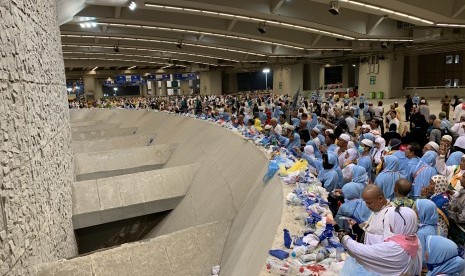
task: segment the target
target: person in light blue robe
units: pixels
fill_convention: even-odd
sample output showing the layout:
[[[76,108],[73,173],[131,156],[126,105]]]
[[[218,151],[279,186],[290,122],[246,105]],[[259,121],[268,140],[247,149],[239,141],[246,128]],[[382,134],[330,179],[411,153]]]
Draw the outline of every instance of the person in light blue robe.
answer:
[[[398,170],[401,174],[405,176],[407,174],[406,169],[407,171],[407,166],[409,159],[405,156],[405,152],[400,150],[395,151],[392,155],[397,157],[398,159]]]
[[[398,162],[399,162],[398,158],[393,155],[388,155],[384,157],[384,168],[375,179],[375,184],[382,190],[385,197],[390,200],[393,200],[395,196],[394,191],[395,182],[399,179],[404,177],[398,170]]]
[[[426,267],[425,262],[424,254],[426,251],[426,244],[427,236],[432,235],[436,235],[441,234],[438,228],[438,214],[435,203],[430,200],[426,199],[417,199],[416,202],[416,206],[419,222],[419,227],[417,233],[419,239],[421,244],[423,255],[422,253],[423,259],[423,266]]]
[[[417,198],[421,196],[421,192],[422,188],[425,188],[429,186],[429,182],[431,177],[438,174],[435,166],[437,156],[438,156],[436,152],[432,151],[427,151],[422,157],[415,168],[412,171],[413,182],[412,183],[412,189],[413,197]]]
[[[301,154],[308,162],[311,166],[315,167],[318,172],[318,180],[322,183],[324,188],[329,192],[331,192],[339,186],[342,179],[342,171],[339,175],[337,163],[338,162],[337,155],[333,153],[326,153],[328,154],[323,154],[322,159],[319,160],[311,158],[305,158],[305,154]]]
[[[312,112],[311,118],[312,116],[311,120],[308,120],[307,122],[307,126],[306,126],[309,131],[310,131],[315,127],[317,126],[318,122],[318,118],[317,114],[313,113]],[[321,133],[321,128],[320,131]]]
[[[428,236],[426,242],[426,251],[428,255],[426,262],[428,268],[428,272],[426,276],[442,275],[457,276],[463,276],[465,269],[465,261],[463,258],[463,253],[461,249],[452,241],[446,238],[439,236],[432,235],[434,236]]]
[[[461,159],[464,154],[460,151],[456,151],[451,154],[450,155],[446,162],[446,166],[460,165],[459,164]]]
[[[365,203],[361,198],[362,193],[359,188],[359,183],[351,182],[343,185],[342,191],[344,198],[344,203],[340,206],[336,215],[335,219],[340,229],[344,229],[346,231],[350,231],[350,228],[348,224],[347,220],[341,218],[346,217],[354,220],[359,224],[367,221],[371,214],[371,212],[368,208]]]

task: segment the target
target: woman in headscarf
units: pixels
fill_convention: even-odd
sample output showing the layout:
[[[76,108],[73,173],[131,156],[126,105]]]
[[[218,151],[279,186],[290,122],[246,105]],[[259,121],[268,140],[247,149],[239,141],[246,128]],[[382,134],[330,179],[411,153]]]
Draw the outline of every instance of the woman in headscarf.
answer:
[[[355,164],[357,160],[358,155],[357,150],[358,149],[353,148],[349,148],[346,152],[344,159],[343,168],[351,164]]]
[[[372,158],[374,167],[375,167],[381,162],[381,158],[383,153],[385,149],[385,140],[381,137],[379,137],[375,139],[375,146],[372,153]]]
[[[322,164],[323,170],[319,171],[318,177],[319,181],[323,184],[323,186],[328,192],[332,192],[338,185],[340,181],[339,176],[336,170],[335,171],[335,167],[337,163],[337,155],[336,155],[332,153],[327,153],[329,154],[323,154],[322,159],[323,160]]]
[[[395,182],[399,179],[405,177],[398,172],[398,162],[399,162],[397,157],[392,155],[388,155],[384,157],[384,168],[382,172],[377,176],[374,183],[383,190],[384,195],[388,200],[393,200],[395,196],[394,191]]]
[[[350,228],[347,219],[351,219],[360,224],[368,220],[372,212],[370,211],[361,197],[363,188],[361,191],[360,188],[360,183],[351,182],[344,185],[342,189],[342,193],[344,197],[344,203],[340,206],[336,215],[335,219],[340,229],[344,229],[346,232],[350,232]],[[363,238],[360,235],[359,239]]]
[[[427,199],[417,199],[416,202],[416,208],[418,216],[419,222],[419,227],[417,233],[420,242],[423,253],[422,255],[423,259],[423,267],[426,267],[425,263],[424,254],[426,251],[426,242],[427,236],[432,235],[440,235],[441,233],[438,227],[438,214],[436,210],[436,205],[431,201]]]
[[[358,160],[357,164],[365,169],[368,175],[369,179],[371,179],[372,164],[371,153],[372,149],[374,145],[372,141],[368,139],[365,139],[361,141],[361,142],[358,149],[360,156]]]
[[[448,211],[450,198],[450,194],[448,192],[448,188],[447,177],[440,175],[436,175],[430,178],[430,183],[428,189],[429,199],[435,203],[439,215],[438,218],[438,224],[442,232],[447,238],[448,234],[449,224],[448,215]]]
[[[439,236],[433,236],[435,235],[427,237],[425,250],[426,254],[425,258],[428,271],[427,276],[442,275],[457,276],[461,276],[465,275],[465,261],[462,256],[463,256],[463,249],[459,248],[454,242],[446,238]]]
[[[447,176],[448,185],[449,184],[457,191],[461,190],[460,180],[465,174],[465,154],[462,154],[459,164],[457,165],[446,166],[445,161],[445,155],[444,148],[441,147],[439,150],[439,156],[437,160],[436,166],[435,166],[439,174]]]
[[[453,196],[449,207],[450,229],[449,233],[451,239],[459,245],[464,246],[465,244],[465,178],[463,177],[460,181],[461,189]]]
[[[407,207],[389,207],[384,211],[384,240],[380,243],[369,245],[358,243],[352,239],[347,235],[342,238],[342,242],[351,257],[345,263],[340,275],[366,275],[374,272],[384,276],[413,275],[421,275],[421,249],[418,238],[416,235],[417,229],[417,217],[414,211]],[[361,274],[360,268],[357,272],[347,268],[346,266],[354,266],[354,262],[362,266],[366,273]]]
[[[460,158],[465,154],[459,151],[457,151],[452,153],[451,153],[449,157],[446,162],[446,166],[456,166],[460,164]]]
[[[429,186],[429,181],[431,177],[437,174],[437,169],[436,171],[435,165],[437,156],[436,152],[432,151],[427,151],[422,157],[415,168],[411,171],[412,173],[413,181],[412,186],[413,186],[412,190],[414,198],[418,198],[421,194],[422,189]]]

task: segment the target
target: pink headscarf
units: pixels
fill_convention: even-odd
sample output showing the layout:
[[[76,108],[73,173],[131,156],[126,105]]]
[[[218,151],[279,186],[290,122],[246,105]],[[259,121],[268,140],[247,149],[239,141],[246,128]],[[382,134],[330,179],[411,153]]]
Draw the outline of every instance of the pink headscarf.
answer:
[[[387,209],[384,218],[384,242],[393,241],[399,245],[407,252],[409,256],[414,257],[418,254],[419,246],[419,242],[416,233],[418,229],[417,216],[415,212],[411,209],[406,207],[391,207]]]

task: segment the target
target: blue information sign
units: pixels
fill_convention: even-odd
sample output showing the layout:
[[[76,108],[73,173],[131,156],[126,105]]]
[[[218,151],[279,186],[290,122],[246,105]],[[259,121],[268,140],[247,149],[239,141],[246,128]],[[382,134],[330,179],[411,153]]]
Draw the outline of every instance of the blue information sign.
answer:
[[[170,80],[170,75],[168,74],[156,74],[154,75],[149,75],[147,76],[147,80],[152,81],[163,81]]]
[[[127,82],[126,77],[125,75],[117,75],[115,78],[115,83],[119,84],[123,84]]]
[[[141,81],[141,76],[139,75],[131,75],[131,83],[140,83]]]
[[[177,73],[175,74],[174,75],[174,80],[193,80],[197,79],[197,75],[194,73]]]

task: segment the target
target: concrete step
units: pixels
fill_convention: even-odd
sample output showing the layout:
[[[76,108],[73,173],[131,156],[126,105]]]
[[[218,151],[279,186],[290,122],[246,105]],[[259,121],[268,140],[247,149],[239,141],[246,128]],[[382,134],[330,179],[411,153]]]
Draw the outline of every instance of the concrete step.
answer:
[[[38,269],[38,276],[56,276],[60,275],[99,276],[131,275],[144,276],[191,275],[210,275],[212,267],[220,262],[221,254],[229,232],[230,222],[215,222],[192,227],[144,241],[125,244],[121,246],[107,250],[68,260],[64,260],[41,265]]]
[[[72,141],[79,141],[88,140],[101,139],[114,137],[135,135],[138,129],[137,127],[132,127],[130,128],[120,128],[104,130],[90,131],[88,131],[72,132],[71,137],[72,137]]]
[[[152,170],[161,169],[169,159],[176,148],[178,144],[162,144],[160,145],[146,146],[105,151],[75,154],[75,173],[77,181],[90,180],[121,175],[134,173]]]
[[[82,228],[110,222],[174,209],[186,194],[189,186],[199,167],[198,163],[153,171],[144,172],[93,180],[75,182],[72,187],[73,209],[73,221],[74,229]]]
[[[129,148],[145,146],[150,146],[156,144],[154,142],[156,134],[137,134],[130,136],[116,137],[100,139],[79,141],[73,141],[72,144],[74,154],[81,153],[86,153],[102,151],[108,151],[112,150]]]

